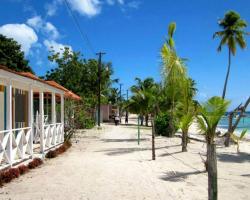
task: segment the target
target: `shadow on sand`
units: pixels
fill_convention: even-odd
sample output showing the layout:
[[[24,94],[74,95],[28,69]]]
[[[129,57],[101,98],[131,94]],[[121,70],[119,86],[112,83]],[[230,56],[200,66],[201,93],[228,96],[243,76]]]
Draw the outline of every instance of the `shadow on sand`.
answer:
[[[176,182],[184,181],[188,176],[192,175],[196,175],[201,174],[206,172],[204,171],[200,171],[184,172],[179,172],[169,171],[171,172],[166,172],[165,175],[164,175],[159,178],[165,181]]]
[[[243,174],[240,176],[246,177],[250,177],[250,174]]]
[[[107,142],[135,142],[135,143],[139,140],[137,139],[103,139],[100,141]],[[140,139],[140,141],[148,141],[151,139],[147,139],[144,138]]]
[[[171,156],[172,155],[182,153],[182,151],[176,151],[178,152],[174,152],[168,153],[169,152],[161,154],[160,153],[159,157]]]
[[[111,156],[115,156],[127,154],[141,151],[151,151],[151,148],[142,148],[137,147],[133,148],[115,148],[103,150],[97,151],[95,152],[103,152],[107,155]],[[160,147],[156,148],[156,150],[158,149],[162,149],[167,148],[165,145],[164,147]]]
[[[218,159],[222,162],[228,162],[237,163],[250,162],[250,154],[246,153],[233,153],[229,154],[225,153],[218,153],[217,158],[218,156]]]

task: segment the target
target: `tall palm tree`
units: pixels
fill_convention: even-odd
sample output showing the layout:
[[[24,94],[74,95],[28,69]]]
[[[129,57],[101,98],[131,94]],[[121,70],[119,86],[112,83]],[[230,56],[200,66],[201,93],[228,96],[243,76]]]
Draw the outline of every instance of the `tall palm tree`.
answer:
[[[176,29],[176,25],[175,23],[171,23],[168,28],[168,37],[161,50],[161,55],[163,63],[162,73],[165,87],[169,103],[170,102],[171,102],[170,109],[171,116],[169,126],[170,124],[171,130],[174,130],[174,124],[173,120],[175,116],[176,105],[180,97],[180,93],[182,86],[183,81],[186,77],[186,74],[185,59],[180,58],[177,54],[176,50],[175,49],[175,44],[173,38],[174,33]],[[175,133],[170,133],[171,136]]]
[[[214,139],[216,135],[216,128],[220,120],[226,111],[227,107],[229,106],[230,102],[225,100],[220,97],[211,97],[206,103],[201,106],[199,114],[197,117],[197,121],[199,126],[200,131],[204,134],[205,134],[205,137],[207,145],[207,160],[208,182],[208,199],[211,200],[217,200],[218,195],[217,178],[217,168],[216,149],[216,145]]]
[[[248,33],[243,30],[247,27],[247,24],[245,20],[241,19],[240,15],[237,13],[233,11],[228,11],[225,15],[223,19],[219,20],[219,22],[218,23],[222,30],[214,33],[213,38],[218,37],[221,39],[220,43],[217,50],[220,52],[221,51],[223,46],[227,44],[228,50],[228,67],[224,85],[222,97],[223,99],[225,98],[228,81],[230,72],[231,64],[231,55],[235,56],[236,52],[236,48],[237,44],[243,50],[246,46],[246,42],[244,36],[248,34]]]

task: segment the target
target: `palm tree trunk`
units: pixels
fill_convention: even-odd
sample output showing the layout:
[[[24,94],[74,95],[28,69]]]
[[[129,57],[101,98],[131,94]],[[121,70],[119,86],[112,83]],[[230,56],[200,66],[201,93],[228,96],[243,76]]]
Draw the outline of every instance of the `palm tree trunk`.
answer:
[[[225,81],[224,86],[222,97],[222,99],[225,99],[226,92],[228,80],[230,72],[231,64],[231,52],[230,48],[228,48],[229,52],[228,63],[228,68]]]
[[[182,132],[182,152],[187,152],[187,133],[186,132]]]
[[[250,96],[245,103],[244,106],[239,108],[235,109],[235,111],[231,112],[229,116],[229,125],[228,130],[226,134],[226,138],[224,143],[226,147],[229,147],[230,143],[230,137],[233,132],[234,132],[238,125],[245,112],[247,108],[250,103]],[[234,112],[239,111],[240,109],[240,114],[237,118],[234,124],[233,125],[233,120]]]
[[[212,143],[208,143],[207,146],[207,157],[208,175],[208,200],[217,200],[218,194],[217,177],[217,166],[216,149],[216,144]]]
[[[230,136],[232,132],[232,123],[234,114],[232,111],[229,115],[228,119],[229,121],[228,132],[227,130],[226,135],[225,142],[224,143],[225,147],[229,147],[230,143]]]
[[[156,159],[155,154],[155,129],[154,118],[153,116],[151,120],[152,126],[152,160],[155,160]]]

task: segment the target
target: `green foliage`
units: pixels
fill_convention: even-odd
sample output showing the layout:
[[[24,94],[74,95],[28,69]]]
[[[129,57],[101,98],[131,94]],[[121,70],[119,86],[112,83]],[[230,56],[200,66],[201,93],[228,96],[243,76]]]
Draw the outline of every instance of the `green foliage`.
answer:
[[[182,131],[182,132],[186,134],[187,133],[190,126],[196,113],[195,104],[193,100],[193,96],[195,95],[196,91],[196,90],[194,87],[195,82],[191,79],[185,79],[183,82],[183,86],[181,95],[182,97],[179,101],[177,105],[177,116],[179,119],[179,127]]]
[[[244,138],[247,133],[247,131],[249,130],[245,129],[241,132],[240,136],[237,135],[233,133],[234,134],[230,134],[232,135],[230,136],[232,140],[236,143],[237,147],[237,151],[239,154],[240,150],[239,149],[240,145],[240,141]]]
[[[64,52],[61,54],[51,50],[51,55],[48,57],[51,62],[55,62],[58,66],[50,71],[49,70],[43,78],[47,80],[53,80],[57,82],[66,88],[81,96],[83,96],[86,102],[93,108],[97,104],[98,84],[98,61],[94,59],[90,59],[86,60],[81,56],[80,52],[71,52],[69,48],[65,47]],[[111,80],[111,75],[113,74],[112,63],[103,63],[101,69],[101,100],[104,104],[108,102],[108,95],[110,91],[111,85],[112,83],[118,80]]]
[[[246,42],[244,36],[245,35],[250,34],[244,31],[244,30],[247,26],[247,24],[245,20],[241,19],[240,15],[234,11],[228,11],[225,15],[223,19],[219,20],[218,24],[222,29],[222,31],[219,31],[215,33],[213,37],[219,37],[221,40],[217,50],[221,52],[222,46],[227,45],[230,50],[233,54],[234,56],[236,53],[236,45],[240,46],[243,50],[246,46]]]
[[[153,90],[151,89],[157,85],[152,78],[146,78],[146,79],[142,81],[142,80],[138,78],[134,79],[136,80],[137,84],[132,86],[131,89],[131,91],[133,95],[130,100],[131,101],[127,102],[125,107],[127,107],[128,108],[130,112],[142,115],[147,115],[151,113],[152,114],[151,104],[153,96]]]
[[[28,65],[29,61],[25,59],[24,53],[21,49],[21,45],[16,42],[16,41],[10,38],[8,38],[0,34],[0,65],[3,65],[15,71],[19,71],[35,73],[32,70]]]
[[[81,129],[85,128],[88,129],[92,128],[96,125],[95,124],[94,116],[92,116],[87,112],[84,110],[81,109],[79,110],[75,113],[75,122],[76,128]]]
[[[57,82],[66,88],[79,95],[82,96],[83,102],[80,104],[68,104],[68,120],[70,121],[74,114],[74,120],[70,126],[76,128],[92,128],[95,124],[95,116],[94,114],[97,103],[98,91],[98,61],[93,59],[85,59],[81,56],[80,52],[72,52],[69,48],[65,47],[63,53],[58,53],[52,50],[50,56],[48,57],[50,61],[56,63],[57,67],[46,73],[45,77],[41,77],[47,80],[53,80]],[[113,104],[116,99],[116,94],[111,87],[112,83],[117,82],[117,80],[112,80],[111,75],[113,74],[112,63],[102,63],[101,70],[101,103],[106,104],[111,100]]]
[[[200,131],[206,135],[206,140],[208,144],[212,144],[214,141],[214,140],[216,133],[216,129],[219,122],[222,117],[225,113],[230,103],[229,101],[225,100],[220,97],[219,97],[216,96],[211,98],[200,107],[199,114],[197,117],[197,121],[199,126]]]
[[[166,113],[159,113],[155,118],[155,128],[156,134],[169,137],[173,137],[173,133],[177,132],[178,126],[177,122],[173,119],[171,114],[164,112]],[[172,121],[174,126],[171,125]]]

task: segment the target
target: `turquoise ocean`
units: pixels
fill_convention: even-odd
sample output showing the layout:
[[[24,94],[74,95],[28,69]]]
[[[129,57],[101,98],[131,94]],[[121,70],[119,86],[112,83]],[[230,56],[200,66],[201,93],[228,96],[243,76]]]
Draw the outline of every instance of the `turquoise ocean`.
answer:
[[[245,129],[249,130],[247,132],[247,136],[249,139],[250,135],[250,112],[247,112],[245,116],[241,119],[236,130],[236,133],[239,134]],[[221,128],[227,129],[228,127],[228,117],[226,116],[224,116],[219,123],[218,127]],[[233,122],[235,122],[236,118],[235,119],[234,117]]]

